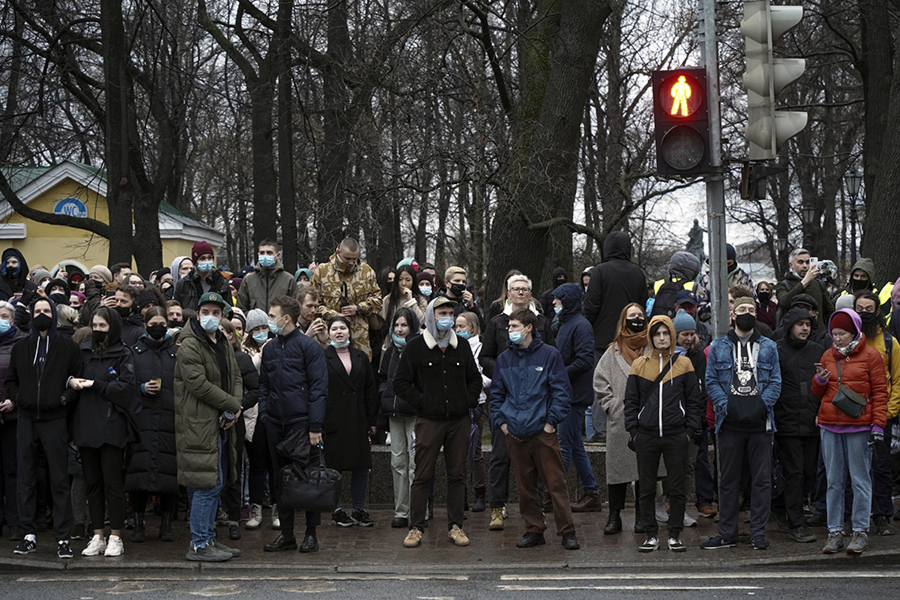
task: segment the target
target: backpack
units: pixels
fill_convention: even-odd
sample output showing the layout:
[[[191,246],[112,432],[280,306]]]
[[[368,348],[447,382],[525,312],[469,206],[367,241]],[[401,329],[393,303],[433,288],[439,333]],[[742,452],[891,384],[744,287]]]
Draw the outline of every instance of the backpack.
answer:
[[[675,304],[675,298],[679,292],[685,289],[685,284],[689,282],[688,280],[674,280],[669,279],[659,288],[650,314],[650,318],[659,315],[663,315],[673,319],[676,313]]]

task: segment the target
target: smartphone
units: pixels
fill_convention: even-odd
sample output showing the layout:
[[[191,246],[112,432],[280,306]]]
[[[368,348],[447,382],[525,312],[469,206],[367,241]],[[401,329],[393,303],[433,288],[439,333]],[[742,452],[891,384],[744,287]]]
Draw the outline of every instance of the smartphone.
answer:
[[[114,290],[110,290],[105,292],[104,296],[109,298],[115,296],[115,292]]]
[[[816,257],[811,257],[810,260],[810,268],[812,268],[816,267],[818,262],[818,258]]]

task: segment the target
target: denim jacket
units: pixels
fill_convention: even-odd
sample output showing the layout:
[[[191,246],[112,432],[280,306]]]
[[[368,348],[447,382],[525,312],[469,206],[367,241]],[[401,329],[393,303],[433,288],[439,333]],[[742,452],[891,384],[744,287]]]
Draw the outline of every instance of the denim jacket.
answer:
[[[712,402],[716,416],[716,431],[718,434],[727,413],[728,403],[733,376],[735,345],[732,339],[727,335],[712,342],[708,355],[706,377],[706,390]],[[761,397],[767,409],[768,416],[767,433],[775,433],[774,406],[780,396],[781,386],[781,375],[776,342],[755,333],[750,340],[750,350],[754,355],[756,367],[756,375]]]

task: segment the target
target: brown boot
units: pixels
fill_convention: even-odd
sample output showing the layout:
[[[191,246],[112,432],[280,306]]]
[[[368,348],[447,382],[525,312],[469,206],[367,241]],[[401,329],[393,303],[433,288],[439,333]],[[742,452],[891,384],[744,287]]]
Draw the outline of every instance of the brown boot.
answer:
[[[572,505],[571,508],[572,512],[597,512],[602,511],[602,501],[598,493],[588,493],[586,492],[578,503]]]

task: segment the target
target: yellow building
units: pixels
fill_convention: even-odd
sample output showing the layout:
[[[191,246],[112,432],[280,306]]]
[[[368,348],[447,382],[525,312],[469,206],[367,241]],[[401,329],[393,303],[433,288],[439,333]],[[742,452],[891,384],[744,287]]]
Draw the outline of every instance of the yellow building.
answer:
[[[72,161],[65,161],[55,166],[27,168],[6,167],[3,172],[21,201],[30,207],[43,212],[94,218],[108,224],[107,189],[105,171]],[[109,244],[107,240],[88,231],[70,227],[40,223],[23,217],[14,211],[7,201],[1,200],[0,205],[0,248],[14,247],[22,252],[29,265],[42,264],[52,271],[61,261],[80,268],[85,272],[96,264],[107,265]],[[164,201],[159,209],[159,226],[163,249],[163,265],[168,266],[177,256],[190,256],[192,245],[198,241],[208,241],[217,250],[224,245],[225,237],[223,233],[188,216]]]

